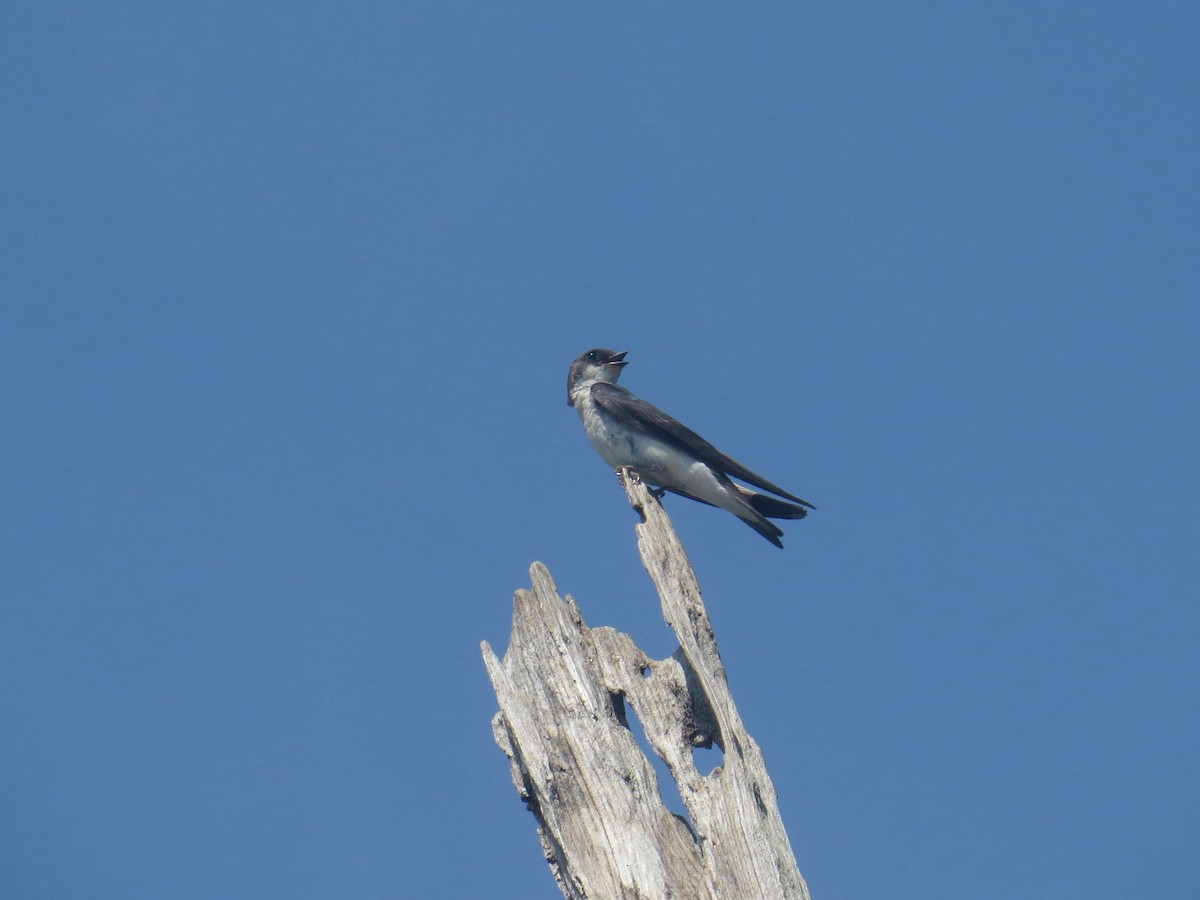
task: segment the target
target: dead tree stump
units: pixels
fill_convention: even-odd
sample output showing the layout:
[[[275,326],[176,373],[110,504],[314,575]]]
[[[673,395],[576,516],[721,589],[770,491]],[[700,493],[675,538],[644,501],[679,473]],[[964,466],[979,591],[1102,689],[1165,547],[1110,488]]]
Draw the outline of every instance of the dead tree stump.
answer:
[[[536,819],[547,861],[565,897],[595,900],[615,898],[783,898],[809,900],[807,887],[797,867],[760,749],[747,732],[734,705],[714,635],[692,567],[662,507],[642,483],[624,478],[627,496],[644,520],[636,527],[641,555],[661,598],[664,617],[679,639],[680,647],[669,659],[651,660],[627,635],[607,627],[589,629],[574,598],[560,599],[549,571],[539,562],[531,567],[532,588],[515,594],[512,636],[502,662],[483,641],[483,657],[501,708],[492,721],[495,739],[510,761],[515,787]],[[634,708],[652,748],[668,767],[690,816],[691,826],[664,807],[654,767],[642,752],[627,722],[627,705]],[[715,744],[724,752],[723,764],[705,776],[696,769],[692,749]]]

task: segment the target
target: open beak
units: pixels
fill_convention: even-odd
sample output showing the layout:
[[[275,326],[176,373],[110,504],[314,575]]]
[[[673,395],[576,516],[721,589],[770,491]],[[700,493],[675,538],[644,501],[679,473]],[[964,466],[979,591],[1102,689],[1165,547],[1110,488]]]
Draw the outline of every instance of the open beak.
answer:
[[[605,365],[621,368],[628,364],[625,358],[629,351],[622,351],[614,354],[605,363]]]

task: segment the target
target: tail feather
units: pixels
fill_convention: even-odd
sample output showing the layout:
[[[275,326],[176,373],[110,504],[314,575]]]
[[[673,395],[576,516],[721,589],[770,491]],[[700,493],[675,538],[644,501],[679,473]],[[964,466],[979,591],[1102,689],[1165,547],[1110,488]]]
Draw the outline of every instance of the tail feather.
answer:
[[[807,511],[804,507],[737,486],[742,497],[754,510],[764,517],[782,519],[801,519],[807,517]]]
[[[724,475],[718,474],[718,478],[729,488],[734,489],[737,498],[741,501],[741,511],[734,511],[739,518],[759,534],[777,547],[783,548],[781,538],[785,532],[767,519],[801,519],[807,517],[807,510],[804,506],[798,505],[748,489],[731,481]],[[709,502],[677,488],[666,488],[668,491],[708,505],[715,505]],[[815,508],[803,501],[811,508]]]
[[[782,550],[783,545],[780,539],[783,535],[783,531],[765,518],[750,502],[750,495],[755,494],[730,481],[728,477],[721,473],[715,473],[718,480],[728,493],[732,493],[740,502],[740,510],[732,510],[738,517],[759,534]]]
[[[780,539],[784,532],[766,519],[756,519],[744,518],[739,516],[740,520],[744,522],[750,527],[777,547],[782,549],[783,545]]]

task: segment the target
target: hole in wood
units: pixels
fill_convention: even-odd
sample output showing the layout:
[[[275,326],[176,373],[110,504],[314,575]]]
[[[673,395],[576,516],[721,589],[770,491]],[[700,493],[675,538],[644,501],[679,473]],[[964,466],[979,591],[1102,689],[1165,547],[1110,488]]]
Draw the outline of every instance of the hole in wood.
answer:
[[[630,728],[626,715],[626,708],[623,694],[615,692],[609,692],[610,701],[614,715],[619,723],[626,728]]]
[[[626,703],[622,697],[622,709],[626,717],[621,721],[631,730],[643,754],[653,766],[658,784],[660,799],[666,809],[686,824],[694,836],[695,829],[674,778],[669,768],[653,749],[647,738],[643,727],[632,704]]]
[[[716,769],[723,765],[724,759],[724,752],[715,743],[707,746],[693,746],[693,759],[697,772],[706,777],[711,776]]]

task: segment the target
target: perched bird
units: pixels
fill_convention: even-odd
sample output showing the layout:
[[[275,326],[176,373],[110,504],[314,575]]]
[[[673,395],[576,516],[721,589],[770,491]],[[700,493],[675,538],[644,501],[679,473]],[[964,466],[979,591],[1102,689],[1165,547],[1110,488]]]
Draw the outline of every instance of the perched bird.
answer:
[[[780,549],[783,531],[767,519],[803,519],[814,505],[781,489],[729,457],[675,419],[616,383],[625,365],[627,353],[598,348],[584,352],[571,364],[568,376],[568,404],[577,409],[593,448],[613,468],[633,467],[647,484],[729,511]],[[733,477],[793,502],[786,502],[733,483]]]

